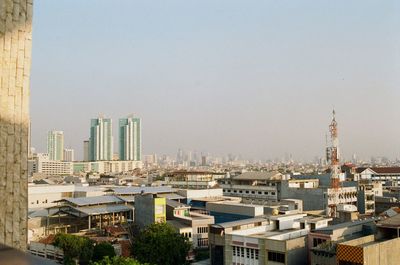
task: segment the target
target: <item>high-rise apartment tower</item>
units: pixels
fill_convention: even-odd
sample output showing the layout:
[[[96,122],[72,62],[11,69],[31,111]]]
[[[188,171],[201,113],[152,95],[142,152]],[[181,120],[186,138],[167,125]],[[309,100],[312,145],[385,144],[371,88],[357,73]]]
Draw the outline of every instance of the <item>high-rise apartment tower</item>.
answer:
[[[64,150],[64,135],[63,131],[49,131],[47,137],[47,151],[49,155],[49,159],[52,160],[58,161],[62,161],[64,156],[63,154]]]
[[[101,118],[92,119],[91,122],[90,132],[89,147],[89,160],[92,161],[108,160],[112,160],[113,154],[113,147],[112,124],[112,119]]]
[[[126,118],[119,119],[119,160],[131,160],[140,161],[141,159],[142,146],[141,143],[141,118],[130,117]]]

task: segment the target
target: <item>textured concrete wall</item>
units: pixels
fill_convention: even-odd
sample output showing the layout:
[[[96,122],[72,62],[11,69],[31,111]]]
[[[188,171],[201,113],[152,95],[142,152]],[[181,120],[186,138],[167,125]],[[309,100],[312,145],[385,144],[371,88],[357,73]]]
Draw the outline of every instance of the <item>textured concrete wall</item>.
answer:
[[[0,126],[0,243],[24,250],[27,244],[27,165],[29,125],[29,80],[31,55],[32,0],[0,0]]]

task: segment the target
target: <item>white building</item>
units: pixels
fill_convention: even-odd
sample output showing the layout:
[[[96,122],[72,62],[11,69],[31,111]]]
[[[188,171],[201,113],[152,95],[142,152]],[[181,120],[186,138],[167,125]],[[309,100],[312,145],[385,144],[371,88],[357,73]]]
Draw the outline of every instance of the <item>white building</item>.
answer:
[[[73,166],[72,162],[67,162],[55,160],[50,160],[48,154],[36,154],[33,158],[33,159],[28,161],[28,175],[31,176],[36,173],[39,173],[43,175],[50,176],[54,176],[71,175],[73,172]]]
[[[70,162],[74,161],[74,150],[72,149],[64,149],[64,161]]]

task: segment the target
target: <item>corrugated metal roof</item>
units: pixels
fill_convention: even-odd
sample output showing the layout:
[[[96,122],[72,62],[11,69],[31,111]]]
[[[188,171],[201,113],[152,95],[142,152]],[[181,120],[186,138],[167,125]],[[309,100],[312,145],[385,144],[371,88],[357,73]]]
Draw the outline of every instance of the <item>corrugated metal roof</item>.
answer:
[[[169,207],[170,206],[174,208],[183,207],[190,207],[190,206],[176,201],[168,199],[166,199],[166,203]]]
[[[129,211],[133,210],[133,208],[123,204],[118,204],[114,205],[94,206],[77,207],[73,207],[73,209],[82,213],[85,215],[96,215],[103,214],[120,212]]]
[[[119,196],[117,197],[126,202],[134,202],[135,198],[134,196]]]
[[[166,186],[163,186],[159,187],[120,187],[110,188],[109,190],[113,191],[116,193],[114,194],[123,195],[129,195],[144,193],[170,193],[174,192],[174,188],[173,190],[172,187]]]
[[[180,199],[185,199],[185,197],[175,193],[167,193],[165,194],[158,194],[157,197],[159,197],[173,200]]]
[[[122,200],[116,196],[96,196],[92,197],[88,197],[72,198],[65,198],[60,201],[66,201],[70,203],[78,206],[95,205],[99,204],[116,203],[124,201]]]

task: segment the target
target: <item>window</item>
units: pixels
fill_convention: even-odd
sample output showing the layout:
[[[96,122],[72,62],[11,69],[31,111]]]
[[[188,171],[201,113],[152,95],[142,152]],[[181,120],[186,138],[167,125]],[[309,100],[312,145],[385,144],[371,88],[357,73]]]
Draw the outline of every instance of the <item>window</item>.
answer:
[[[250,258],[253,259],[254,259],[254,249],[250,249]]]
[[[233,231],[238,230],[242,227],[240,226],[234,226],[233,229]]]
[[[198,241],[197,242],[199,247],[203,247],[208,246],[208,238],[198,238]]]
[[[259,256],[259,250],[257,249],[255,249],[255,259],[258,260]]]
[[[255,194],[255,191],[251,191],[252,194]]]
[[[232,191],[235,193],[238,191],[234,190]]]
[[[241,255],[239,256],[244,257],[244,247],[241,247],[240,249],[240,253]]]
[[[285,254],[277,252],[268,251],[268,260],[271,261],[282,263],[285,263]]]
[[[236,256],[236,247],[234,246],[232,246],[232,255],[235,256]]]
[[[268,192],[264,192],[265,195],[268,195]]]
[[[272,192],[272,195],[275,195],[275,192]]]
[[[246,191],[247,195],[249,192],[247,189]]]
[[[202,233],[208,233],[208,227],[198,227],[197,229],[197,233],[201,234]]]
[[[318,238],[314,238],[313,241],[313,247],[315,247],[327,241],[324,239]]]
[[[225,188],[224,190],[223,188],[223,192],[226,192]]]
[[[259,190],[258,194],[262,194],[261,190],[260,192]]]
[[[249,258],[250,258],[250,249],[248,248],[246,248],[246,257]]]

